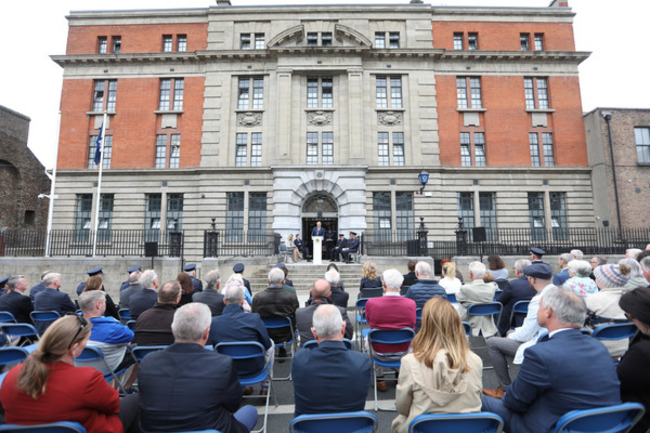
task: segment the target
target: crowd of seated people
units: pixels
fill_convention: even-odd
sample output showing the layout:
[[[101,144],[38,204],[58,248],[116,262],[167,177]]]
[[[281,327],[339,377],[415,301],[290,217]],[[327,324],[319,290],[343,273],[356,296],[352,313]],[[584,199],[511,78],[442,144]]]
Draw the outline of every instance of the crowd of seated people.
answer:
[[[290,365],[296,415],[364,410],[369,388],[386,391],[385,369],[373,364],[365,350],[377,359],[401,362],[395,393],[397,413],[391,427],[393,432],[406,432],[411,421],[421,414],[492,412],[503,418],[506,432],[550,432],[559,418],[570,410],[609,406],[628,400],[650,404],[650,252],[630,250],[618,264],[597,255],[587,262],[577,250],[560,255],[558,274],[536,247],[529,258],[515,260],[512,275],[498,296],[496,285],[488,283],[488,273],[501,277],[507,272],[501,258],[468,264],[469,283],[457,287],[455,263],[447,262],[443,267],[444,278],[436,280],[429,262],[413,262],[409,288],[402,294],[405,278],[397,269],[388,269],[379,277],[375,263],[365,262],[359,297],[366,299],[365,318],[370,329],[414,328],[414,340],[396,347],[365,341],[353,348],[348,347],[354,336],[348,295],[336,268],[329,268],[323,277],[314,280],[306,305],[300,309],[295,289],[280,264],[268,270],[268,286],[251,297],[240,271],[234,273],[222,287],[218,270],[206,272],[204,297],[187,272],[161,285],[154,270],[129,270],[123,290],[132,292],[125,298],[120,292],[120,307],[129,308],[135,321],[134,333],[108,311],[108,299],[98,274],[89,276],[79,296],[80,315],[70,315],[69,296],[60,291],[62,275],[48,271],[35,298],[59,310],[63,316],[48,327],[27,360],[8,371],[0,389],[0,399],[7,423],[80,422],[88,431],[147,432],[217,430],[223,432],[247,432],[257,424],[257,409],[242,405],[242,398],[253,391],[240,385],[233,359],[203,347],[231,341],[256,341],[264,347],[265,359],[249,363],[250,373],[286,360],[285,342],[296,336],[285,329],[266,329],[263,318],[289,317],[301,344],[314,340],[316,345],[293,352]],[[7,292],[0,297],[0,310],[15,311],[17,320],[29,322],[29,312],[37,307],[25,293],[29,283],[20,275],[7,279]],[[127,369],[123,396],[104,377],[103,367],[74,367],[74,361],[88,344],[101,349],[111,370]],[[471,349],[461,321],[469,320],[475,335],[486,337],[488,358],[498,384],[496,389],[483,389],[483,362]],[[602,342],[585,333],[583,328],[630,321],[640,330],[631,341]],[[490,316],[472,317],[467,314],[469,305],[491,302],[496,298],[507,310],[498,324]],[[168,348],[148,355],[137,368],[129,350],[135,345],[163,344]],[[527,313],[511,323],[509,311],[518,300],[528,301]],[[650,417],[647,413],[632,431],[644,432],[650,428]],[[261,383],[260,396],[269,394],[269,379]],[[453,292],[459,308],[446,299]],[[137,392],[130,393],[133,380],[137,379]],[[517,373],[509,366],[520,365]]]

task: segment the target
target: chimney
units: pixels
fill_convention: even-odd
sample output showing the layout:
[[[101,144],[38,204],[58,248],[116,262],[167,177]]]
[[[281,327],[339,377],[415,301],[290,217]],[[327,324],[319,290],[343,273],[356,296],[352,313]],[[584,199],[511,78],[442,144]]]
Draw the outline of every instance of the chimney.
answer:
[[[225,7],[226,6],[231,6],[231,1],[229,0],[216,0],[217,6]]]
[[[567,0],[552,0],[549,6],[550,7],[569,7],[569,1]]]

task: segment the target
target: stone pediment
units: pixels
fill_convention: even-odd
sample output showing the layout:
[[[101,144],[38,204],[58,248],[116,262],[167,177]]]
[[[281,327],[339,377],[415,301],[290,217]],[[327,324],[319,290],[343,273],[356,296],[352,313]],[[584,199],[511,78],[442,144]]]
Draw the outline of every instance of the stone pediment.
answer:
[[[372,42],[364,35],[348,26],[337,23],[334,26],[334,30],[333,34],[334,38],[333,45],[328,47],[316,46],[308,48],[321,49],[326,48],[326,49],[346,47],[367,48],[372,48]],[[306,32],[305,25],[301,24],[287,29],[277,35],[270,40],[267,45],[268,49],[307,47]]]

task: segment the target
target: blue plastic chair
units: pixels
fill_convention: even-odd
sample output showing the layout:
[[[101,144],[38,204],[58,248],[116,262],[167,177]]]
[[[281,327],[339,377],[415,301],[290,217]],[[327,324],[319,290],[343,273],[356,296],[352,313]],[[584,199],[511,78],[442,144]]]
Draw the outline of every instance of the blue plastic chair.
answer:
[[[461,432],[484,433],[501,433],[503,429],[504,423],[501,417],[495,413],[487,412],[479,412],[477,413],[447,414],[426,414],[416,417],[409,425],[408,433],[457,433]]]
[[[318,346],[318,344],[316,340],[309,340],[301,347],[304,349],[310,349],[314,348]],[[352,341],[344,337],[343,342],[348,349],[352,350]]]
[[[467,321],[463,321],[462,324],[464,328],[466,335],[469,338],[471,335],[472,325],[468,322]]]
[[[49,423],[45,424],[22,425],[14,424],[6,424],[0,425],[0,432],[11,433],[11,432],[32,433],[86,433],[86,429],[81,424],[77,422],[62,421],[62,422]]]
[[[557,421],[554,433],[612,433],[627,432],[641,419],[645,412],[644,405],[637,403],[625,403],[623,404],[591,409],[571,411],[564,415]]]
[[[447,293],[447,300],[452,303],[458,303],[457,299],[456,298],[456,294],[454,293]]]
[[[118,315],[122,323],[125,324],[130,320],[132,320],[129,309],[127,308],[121,308],[119,309],[118,310]]]
[[[215,345],[215,351],[224,355],[230,356],[233,360],[236,368],[238,362],[259,358],[265,360],[265,356],[266,350],[262,344],[256,341],[242,341],[240,342],[223,342]],[[262,382],[268,378],[272,380],[272,373],[268,364],[265,362],[263,368],[252,375],[246,376],[237,375],[241,386],[251,386]],[[273,389],[273,381],[269,381],[270,386],[266,397],[264,417],[262,428],[256,432],[266,431],[269,403],[271,394],[273,394],[274,402],[275,406],[278,407],[277,398]],[[258,400],[259,396],[242,396],[245,398],[254,398]]]
[[[134,331],[136,322],[136,320],[129,320],[126,322],[126,326],[132,331]]]
[[[503,307],[503,305],[499,302],[493,301],[495,302],[481,303],[477,303],[468,305],[466,313],[468,317],[477,316],[495,316],[495,324],[499,323]]]
[[[264,325],[267,329],[276,329],[289,328],[291,337],[287,342],[275,343],[275,348],[289,348],[286,357],[282,357],[276,356],[275,359],[280,360],[282,359],[287,360],[291,359],[296,349],[295,345],[296,337],[296,333],[290,317],[274,317],[270,318],[262,318]],[[274,376],[273,380],[284,381],[291,380],[291,372],[287,377],[276,378]]]
[[[516,302],[513,306],[508,323],[510,327],[513,327],[513,321],[516,315],[527,315],[528,311],[528,307],[531,300],[521,300]]]
[[[26,349],[19,347],[15,347],[11,346],[7,347],[0,348],[0,367],[4,368],[4,367],[19,363],[24,361],[30,353]],[[0,374],[0,386],[1,386],[8,371]]]
[[[620,323],[612,323],[600,325],[594,329],[591,335],[595,338],[602,341],[609,341],[626,339],[634,337],[638,330],[638,328],[631,322],[622,322]]]
[[[394,408],[386,408],[380,407],[378,403],[377,386],[377,378],[375,368],[375,364],[390,369],[399,369],[401,365],[401,360],[387,361],[376,358],[372,347],[372,343],[377,343],[393,345],[407,343],[411,342],[415,335],[415,331],[410,328],[401,328],[399,329],[371,329],[368,335],[368,343],[372,365],[374,390],[375,407],[375,411],[381,410],[394,411]]]
[[[51,324],[62,316],[58,311],[52,310],[47,311],[34,311],[30,312],[30,316],[33,323],[41,336]]]
[[[109,373],[103,376],[108,383],[114,379],[119,389],[124,395],[126,392],[122,382],[120,376],[128,370],[128,367],[118,371],[114,371],[108,364],[105,359],[103,352],[98,348],[93,346],[87,345],[79,356],[74,360],[75,366],[83,366],[83,364],[94,363],[101,361],[109,372]],[[95,365],[90,365],[92,366],[96,368]]]
[[[164,350],[169,346],[166,345],[155,345],[151,346],[135,346],[131,349],[131,353],[137,363],[139,364],[145,356],[151,353],[159,351]]]
[[[39,334],[35,327],[32,325],[24,323],[0,323],[0,331],[6,335],[11,339],[21,337],[25,337],[29,339],[32,343],[38,341],[40,338]],[[25,340],[21,345],[31,344],[26,341]]]
[[[15,317],[11,312],[7,311],[0,311],[0,323],[17,323]]]
[[[289,427],[291,433],[329,433],[333,432],[344,433],[362,433],[375,432],[377,428],[378,422],[377,417],[373,414],[363,411],[347,412],[338,413],[318,414],[300,415],[292,420]]]
[[[367,324],[367,321],[365,315],[365,308],[368,298],[359,298],[355,303],[355,315],[356,319],[355,322],[355,335],[357,336],[359,347],[363,347],[363,343],[362,339],[366,337],[364,336],[362,331]]]

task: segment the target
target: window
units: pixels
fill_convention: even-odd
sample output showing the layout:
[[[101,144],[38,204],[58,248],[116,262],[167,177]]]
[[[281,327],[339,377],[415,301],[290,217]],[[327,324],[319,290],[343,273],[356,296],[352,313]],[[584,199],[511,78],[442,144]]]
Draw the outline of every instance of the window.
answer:
[[[465,228],[471,228],[475,226],[474,207],[474,200],[472,192],[460,192],[457,194],[458,208],[458,217],[463,219],[463,223]],[[470,236],[471,238],[471,231]]]
[[[240,167],[247,166],[248,142],[248,133],[236,133],[235,166]],[[250,133],[251,149],[250,166],[261,166],[262,150],[262,133]]]
[[[316,32],[308,32],[307,35],[307,46],[318,46],[320,41],[320,46],[332,46],[332,32],[324,32],[320,33]]]
[[[172,134],[168,135],[164,134],[158,134],[156,137],[156,145],[155,168],[179,168],[180,158],[180,144],[181,146],[180,134]],[[167,143],[170,142],[170,148],[168,153]],[[169,154],[169,161],[167,161],[167,154]]]
[[[471,157],[471,153],[470,146],[471,148],[470,139],[470,132],[460,132],[461,158],[461,165],[468,167],[472,165]]]
[[[375,48],[380,49],[390,48],[393,49],[400,48],[400,36],[399,32],[375,32]],[[388,40],[388,45],[386,44]]]
[[[163,35],[163,52],[172,52],[173,43],[173,39],[172,35]]]
[[[145,229],[145,241],[150,242],[156,242],[159,240],[159,236],[161,225],[161,211],[162,195],[159,193],[155,193],[151,194],[145,194],[145,219],[144,223]]]
[[[183,105],[184,79],[180,78],[175,79],[160,79],[159,110],[164,111],[172,110],[177,111],[182,111]],[[169,100],[172,94],[174,95],[172,101]],[[170,101],[172,103],[170,108]]]
[[[379,49],[383,49],[386,48],[386,42],[385,33],[383,32],[375,32],[375,48]]]
[[[248,50],[251,49],[251,38],[250,34],[246,33],[242,33],[241,35],[240,33],[240,49],[244,50]]]
[[[535,133],[529,133],[529,141],[531,160],[531,165],[534,167],[540,167],[540,157],[539,148],[538,135]]]
[[[479,210],[481,226],[486,227],[486,237],[489,242],[496,239],[497,222],[495,193],[489,192],[479,192]]]
[[[546,239],[544,208],[544,193],[540,192],[528,192],[528,204],[530,224],[531,239],[535,241],[542,241]]]
[[[104,134],[103,153],[102,165],[102,169],[109,169],[111,164],[112,148],[112,135]],[[95,155],[97,148],[97,135],[91,135],[90,139],[88,157],[88,164],[87,168],[92,169],[97,168],[97,163],[96,165],[94,161]]]
[[[468,33],[468,50],[478,50],[478,34],[476,33]]]
[[[387,166],[391,165],[390,160],[390,133],[386,132],[378,132],[378,165],[383,166]],[[393,158],[393,166],[403,166],[405,162],[404,151],[404,136],[403,132],[392,132]]]
[[[156,143],[155,164],[155,168],[166,168],[167,142],[167,135],[160,134],[156,136]]]
[[[248,110],[249,109],[259,110],[263,109],[263,91],[264,81],[263,77],[239,77],[239,82],[238,109]],[[253,90],[252,95],[250,91],[251,86]]]
[[[402,85],[400,76],[377,76],[376,81],[376,98],[377,108],[402,108]],[[388,94],[390,94],[390,106],[388,103]]]
[[[453,44],[454,50],[463,50],[464,46],[464,34],[462,33],[454,33],[453,36]]]
[[[473,165],[478,166],[486,166],[485,136],[485,132],[460,132],[460,139],[461,161],[461,166],[469,167]],[[472,164],[472,153],[474,156],[474,160]],[[471,151],[473,146],[473,152]]]
[[[475,166],[486,166],[485,145],[485,136],[483,132],[475,132],[474,135],[475,160]]]
[[[482,108],[481,87],[481,82],[479,77],[457,77],[457,94],[458,108],[461,109],[471,108],[476,109]],[[468,95],[468,85],[469,87],[469,98]]]
[[[113,45],[112,49],[113,51],[112,52],[116,54],[120,53],[121,49],[121,37],[119,36],[113,36],[112,39]]]
[[[413,201],[413,192],[396,192],[396,219],[397,241],[404,241],[415,238],[414,219],[415,221]]]
[[[524,78],[526,109],[548,109],[549,105],[548,90],[546,78]]]
[[[530,47],[529,46],[529,42],[530,34],[528,33],[521,33],[520,35],[520,39],[521,51],[529,51]]]
[[[180,52],[186,52],[187,50],[187,36],[182,34],[177,36],[177,51]]]
[[[394,49],[400,48],[400,37],[398,32],[390,32],[389,35],[389,48]]]
[[[553,140],[552,133],[543,132],[542,135],[542,144],[543,156],[540,152],[539,141],[540,141],[537,133],[529,133],[529,139],[531,159],[531,164],[533,167],[537,167],[541,166],[541,161],[544,160],[544,166],[550,167],[554,166],[554,159]]]
[[[332,33],[330,32],[323,32],[321,35],[321,45],[324,46],[332,46]]]
[[[551,224],[554,240],[568,240],[568,231],[566,211],[566,194],[562,192],[550,192],[549,196],[550,200],[551,218]]]
[[[309,77],[307,80],[307,108],[333,108],[333,81],[332,77]]]
[[[98,43],[97,52],[100,54],[106,54],[107,52],[107,37],[105,36],[99,36],[98,39]]]
[[[97,238],[98,242],[106,243],[111,241],[111,233],[113,212],[114,200],[114,194],[101,194],[98,221],[98,227]]]
[[[265,49],[265,37],[264,33],[255,33],[254,37],[255,39],[255,49]]]
[[[637,154],[637,158],[639,163],[650,163],[650,127],[634,127],[635,134],[635,138]]]
[[[542,132],[542,138],[544,157],[544,165],[548,167],[555,166],[554,161],[553,138],[552,133]]]
[[[171,193],[167,195],[167,220],[166,222],[168,232],[178,232],[182,231],[183,207],[183,194],[175,193]]]
[[[249,192],[248,227],[248,234],[249,242],[261,242],[265,241],[266,233],[267,194],[264,192]]]
[[[535,50],[538,51],[543,51],[544,49],[544,34],[536,33],[534,36]]]
[[[169,164],[169,168],[178,168],[180,159],[180,134],[171,134],[171,147]]]
[[[257,50],[261,49],[265,49],[265,33],[240,33],[240,49],[245,50],[255,49]]]
[[[244,220],[244,192],[229,192],[227,195],[226,231],[226,242],[239,242],[243,240]]]
[[[105,110],[110,112],[114,112],[116,108],[116,100],[117,80],[95,80],[94,85],[93,99],[92,112],[102,112]],[[107,98],[105,98],[105,89],[108,88]]]
[[[92,194],[76,194],[76,201],[75,224],[75,242],[84,242],[88,241],[91,228],[92,197]]]
[[[375,228],[378,237],[377,241],[382,242],[391,242],[391,192],[373,192],[373,212]]]
[[[318,44],[318,33],[308,33],[307,36],[307,45],[310,46],[317,46]]]
[[[307,132],[307,164],[311,165],[315,165],[319,164],[319,132]],[[322,156],[321,160],[323,165],[333,164],[333,132],[323,132],[320,133],[322,148]]]

